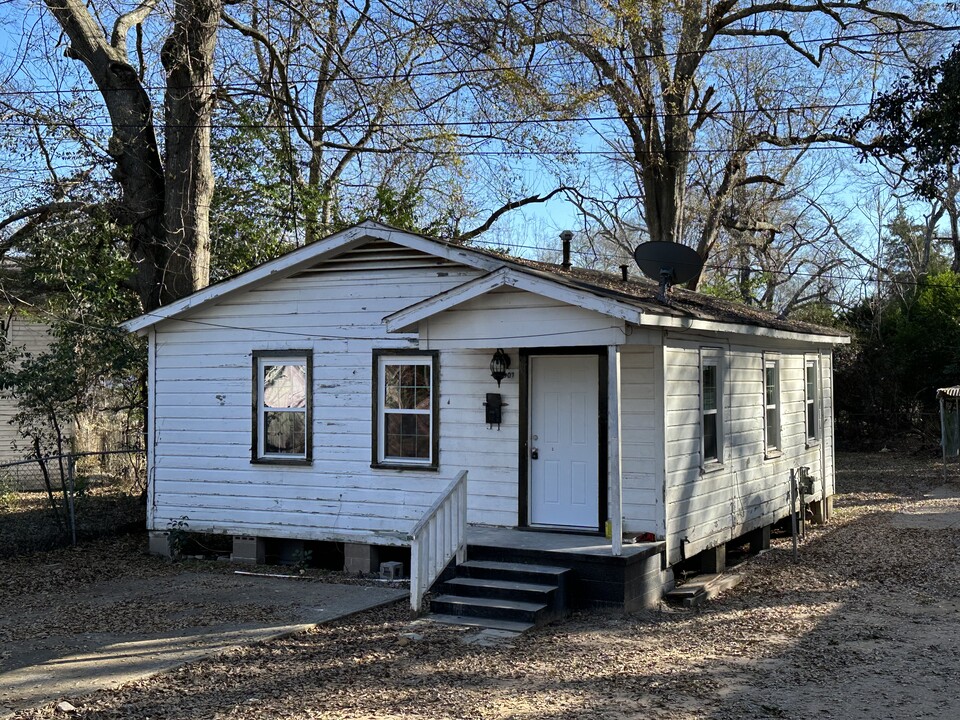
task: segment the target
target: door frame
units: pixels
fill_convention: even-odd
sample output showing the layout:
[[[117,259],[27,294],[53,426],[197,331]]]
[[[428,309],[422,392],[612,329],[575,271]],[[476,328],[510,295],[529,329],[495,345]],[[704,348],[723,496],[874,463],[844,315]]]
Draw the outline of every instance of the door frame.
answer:
[[[531,527],[529,520],[529,476],[530,388],[529,359],[531,355],[549,355],[553,356],[576,355],[590,355],[598,357],[598,451],[597,455],[598,489],[598,524],[596,534],[604,534],[608,501],[608,362],[608,351],[606,346],[579,346],[573,347],[520,348],[520,364],[518,369],[519,383],[518,514],[518,527],[533,530],[594,534],[593,532],[574,528],[547,528]]]

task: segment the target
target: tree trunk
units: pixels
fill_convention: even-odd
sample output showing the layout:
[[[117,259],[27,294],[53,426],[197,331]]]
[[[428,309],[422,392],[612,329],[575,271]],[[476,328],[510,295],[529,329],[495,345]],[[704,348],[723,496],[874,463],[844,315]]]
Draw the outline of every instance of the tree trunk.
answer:
[[[102,95],[114,131],[107,148],[116,165],[113,174],[123,193],[120,202],[109,210],[116,223],[130,228],[130,254],[136,269],[132,281],[146,312],[170,302],[209,283],[209,208],[213,187],[209,148],[213,88],[212,58],[222,0],[180,0],[176,1],[173,33],[164,46],[163,63],[168,72],[166,151],[169,159],[165,171],[155,134],[153,109],[137,70],[127,61],[126,32],[145,19],[156,3],[148,0],[132,12],[118,18],[110,40],[82,0],[44,0],[71,43],[66,55],[83,62]]]
[[[163,272],[160,294],[161,303],[171,302],[209,284],[210,262],[209,209],[213,198],[214,182],[210,154],[210,144],[214,93],[213,60],[217,29],[222,8],[222,0],[178,0],[175,4],[174,31],[162,47],[161,60],[167,73],[165,146],[166,152],[165,185],[166,189],[165,220],[166,244],[170,251]]]

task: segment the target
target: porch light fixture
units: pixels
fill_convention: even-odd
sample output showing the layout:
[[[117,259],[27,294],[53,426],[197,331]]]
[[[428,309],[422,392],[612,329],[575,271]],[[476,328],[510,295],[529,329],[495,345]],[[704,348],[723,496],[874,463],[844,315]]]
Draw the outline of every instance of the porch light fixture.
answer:
[[[507,371],[510,366],[510,358],[502,349],[498,348],[493,357],[490,363],[491,376],[497,381],[499,388],[503,378],[507,376]]]

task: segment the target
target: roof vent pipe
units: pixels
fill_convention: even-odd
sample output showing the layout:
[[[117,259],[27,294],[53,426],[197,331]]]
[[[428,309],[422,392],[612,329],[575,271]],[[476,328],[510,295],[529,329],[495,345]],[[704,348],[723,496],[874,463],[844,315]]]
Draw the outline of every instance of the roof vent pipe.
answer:
[[[573,235],[572,231],[566,230],[559,234],[562,242],[562,261],[561,268],[564,270],[571,270],[570,252],[571,242]]]

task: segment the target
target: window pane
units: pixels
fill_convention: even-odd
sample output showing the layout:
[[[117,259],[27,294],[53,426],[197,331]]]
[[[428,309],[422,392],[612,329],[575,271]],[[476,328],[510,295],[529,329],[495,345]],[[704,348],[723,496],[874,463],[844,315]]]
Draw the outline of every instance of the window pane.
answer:
[[[430,416],[426,414],[406,414],[386,413],[384,421],[384,457],[402,458],[429,459],[431,447],[430,438]]]
[[[306,408],[306,366],[301,364],[293,365],[280,365],[266,364],[263,368],[263,402],[265,407],[274,408]]]
[[[766,405],[774,405],[776,401],[776,395],[775,391],[776,383],[776,374],[774,366],[768,366],[765,370],[766,396]]]
[[[816,418],[816,392],[817,388],[816,377],[816,363],[808,363],[806,367],[806,429],[807,437],[812,439],[817,437]]]
[[[777,424],[776,409],[768,409],[766,412],[766,440],[767,448],[777,448]]]
[[[717,431],[717,418],[716,414],[712,414],[703,416],[703,431],[704,461],[718,460]]]
[[[387,365],[384,369],[384,409],[430,409],[430,367],[425,365]]]
[[[403,416],[394,414],[386,414],[384,421],[384,430],[385,434],[384,443],[384,454],[388,457],[401,457],[401,441],[402,435],[400,426],[400,422]]]
[[[264,453],[269,454],[284,454],[305,456],[305,414],[301,412],[284,411],[269,411],[264,413]]]
[[[401,366],[395,365],[384,365],[384,408],[389,409],[399,409],[401,406],[401,397],[400,384]]]
[[[703,368],[703,409],[706,411],[717,409],[717,367],[714,365],[705,365]]]

